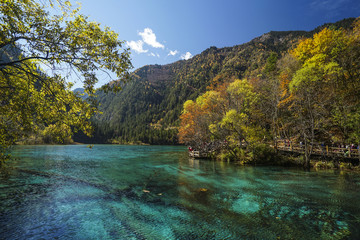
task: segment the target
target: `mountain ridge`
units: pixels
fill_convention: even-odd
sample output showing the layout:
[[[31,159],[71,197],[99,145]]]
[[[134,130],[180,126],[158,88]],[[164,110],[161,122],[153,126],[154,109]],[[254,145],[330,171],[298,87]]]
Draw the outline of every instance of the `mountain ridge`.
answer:
[[[135,70],[132,74],[132,80],[125,84],[121,92],[105,94],[99,91],[98,97],[100,105],[100,110],[104,114],[95,116],[93,120],[95,127],[94,140],[89,142],[107,142],[111,139],[118,143],[140,142],[152,144],[177,144],[177,132],[178,118],[182,110],[183,103],[187,100],[194,100],[207,89],[210,85],[242,78],[253,78],[261,75],[267,59],[274,52],[280,56],[291,48],[299,39],[310,36],[326,27],[343,28],[350,29],[355,18],[348,18],[332,24],[325,24],[310,31],[271,31],[242,44],[231,47],[218,48],[213,46],[187,60],[181,60],[165,65],[147,65]]]

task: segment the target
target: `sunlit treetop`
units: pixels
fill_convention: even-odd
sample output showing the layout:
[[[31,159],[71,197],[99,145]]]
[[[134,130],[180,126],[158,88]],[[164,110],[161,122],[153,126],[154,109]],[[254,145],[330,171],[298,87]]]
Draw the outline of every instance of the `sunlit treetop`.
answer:
[[[98,80],[101,71],[111,74],[115,74],[117,78],[125,81],[129,76],[128,70],[132,67],[128,49],[123,47],[125,42],[118,40],[118,34],[112,31],[107,27],[102,28],[99,23],[89,21],[87,17],[78,13],[80,8],[74,8],[69,1],[45,1],[23,0],[1,0],[0,9],[0,51],[3,52],[10,48],[18,48],[21,52],[20,57],[6,61],[0,61],[0,68],[19,66],[19,63],[25,63],[31,60],[37,62],[50,77],[57,75],[73,80],[74,76],[83,82],[85,91],[89,93],[93,93],[95,84]],[[57,10],[57,14],[52,15],[49,10],[50,8]],[[103,88],[117,88],[117,85],[107,85]]]

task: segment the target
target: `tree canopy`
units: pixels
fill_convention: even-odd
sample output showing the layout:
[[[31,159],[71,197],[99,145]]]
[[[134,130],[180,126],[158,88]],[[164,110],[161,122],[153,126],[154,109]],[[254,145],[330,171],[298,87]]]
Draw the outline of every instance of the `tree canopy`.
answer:
[[[129,50],[123,47],[123,42],[118,39],[118,35],[107,27],[102,28],[99,23],[89,21],[87,17],[79,14],[79,8],[74,8],[69,1],[65,1],[5,0],[1,0],[0,9],[0,149],[1,157],[4,157],[7,147],[23,137],[41,130],[43,134],[60,142],[69,137],[73,131],[81,130],[89,135],[91,131],[90,117],[97,111],[95,102],[92,98],[95,92],[95,85],[98,80],[100,71],[115,73],[118,79],[126,81],[129,75],[128,71],[131,66]],[[70,91],[72,84],[75,79],[82,81],[86,92],[90,96],[86,102],[79,96]],[[116,84],[108,84],[102,87],[106,90],[116,90],[121,87]],[[51,8],[56,14],[49,13]]]
[[[72,70],[81,75],[86,91],[90,93],[94,92],[94,85],[98,80],[98,71],[103,70],[107,70],[116,74],[119,79],[126,79],[128,75],[127,71],[131,66],[128,49],[123,49],[123,42],[118,40],[118,34],[112,31],[106,26],[103,30],[99,23],[89,21],[87,17],[78,13],[79,8],[74,8],[69,1],[62,2],[56,1],[59,5],[58,10],[59,14],[52,15],[46,10],[50,7],[55,8],[54,3],[49,0],[48,5],[42,4],[33,0],[14,0],[10,1],[2,0],[0,7],[0,46],[1,52],[6,52],[6,49],[13,48],[19,49],[21,53],[17,58],[11,58],[6,61],[0,61],[0,67],[16,67],[21,69],[19,63],[25,64],[31,60],[36,60],[36,63],[45,68],[49,68],[53,71],[46,71],[47,74],[55,75],[60,72],[63,75],[65,69]],[[114,88],[117,85],[106,85]]]
[[[360,60],[360,36],[360,19],[356,19],[351,30],[328,28],[324,28],[309,38],[300,39],[289,51],[283,53],[281,57],[276,53],[270,53],[260,73],[248,79],[236,80],[228,84],[224,93],[223,85],[215,86],[195,101],[186,101],[180,120],[179,138],[181,142],[188,144],[196,143],[201,148],[203,142],[225,142],[227,146],[227,151],[238,158],[239,148],[245,146],[252,153],[255,145],[259,145],[268,140],[282,138],[305,143],[305,165],[309,166],[309,159],[314,143],[325,142],[329,144],[360,144],[360,97]],[[211,94],[220,96],[216,103],[225,103],[222,111],[208,107],[206,111],[198,111],[203,108],[199,101],[205,98]],[[203,121],[214,114],[218,117],[209,121]],[[202,130],[197,130],[200,125]]]

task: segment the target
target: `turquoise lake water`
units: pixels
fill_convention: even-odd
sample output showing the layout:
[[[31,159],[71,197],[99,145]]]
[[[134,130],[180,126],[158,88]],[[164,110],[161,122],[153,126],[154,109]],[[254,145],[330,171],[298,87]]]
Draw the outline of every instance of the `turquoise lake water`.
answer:
[[[246,167],[211,161],[189,159],[185,147],[171,146],[142,146],[96,145],[91,149],[82,144],[69,146],[19,146],[14,149],[13,155],[16,159],[0,174],[0,239],[360,239],[360,174],[323,171],[318,172],[274,167]]]

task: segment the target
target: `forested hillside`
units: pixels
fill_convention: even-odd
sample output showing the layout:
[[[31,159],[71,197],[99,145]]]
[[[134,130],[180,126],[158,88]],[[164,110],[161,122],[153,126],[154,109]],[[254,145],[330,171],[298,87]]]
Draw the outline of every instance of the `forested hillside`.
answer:
[[[93,120],[95,128],[94,138],[86,139],[75,135],[75,141],[107,142],[111,141],[121,143],[138,142],[153,144],[178,144],[177,136],[179,124],[179,119],[185,100],[194,100],[206,91],[213,89],[225,82],[230,82],[236,79],[264,78],[269,69],[270,56],[277,58],[286,53],[302,38],[309,37],[327,27],[334,29],[350,29],[354,19],[346,19],[334,24],[327,24],[309,32],[303,31],[269,32],[247,43],[231,47],[221,48],[212,47],[186,61],[184,60],[163,66],[157,65],[145,66],[134,71],[132,75],[132,80],[125,84],[122,91],[115,93],[108,93],[98,92],[98,98],[102,114],[97,115]]]

